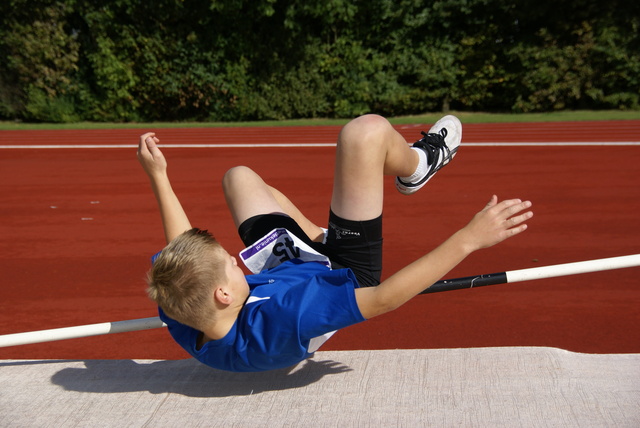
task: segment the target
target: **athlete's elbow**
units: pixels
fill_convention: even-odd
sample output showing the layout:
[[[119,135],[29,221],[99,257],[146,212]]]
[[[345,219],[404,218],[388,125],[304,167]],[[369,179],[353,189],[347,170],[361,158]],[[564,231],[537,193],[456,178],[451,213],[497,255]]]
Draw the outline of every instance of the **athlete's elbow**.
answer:
[[[358,305],[363,316],[367,319],[393,311],[402,305],[405,301],[397,298],[398,296],[391,295],[384,290],[377,287],[373,287],[359,290],[361,292],[359,296],[357,292]]]

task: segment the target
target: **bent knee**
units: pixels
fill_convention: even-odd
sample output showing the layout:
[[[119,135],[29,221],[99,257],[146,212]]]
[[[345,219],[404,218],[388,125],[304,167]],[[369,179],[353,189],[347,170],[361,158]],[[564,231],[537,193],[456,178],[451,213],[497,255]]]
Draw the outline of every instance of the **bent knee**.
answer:
[[[241,183],[246,184],[253,180],[260,177],[251,168],[244,166],[237,166],[229,169],[224,175],[222,181],[223,188],[225,192],[233,188],[235,184]]]
[[[365,144],[369,146],[373,145],[377,142],[383,143],[393,129],[389,121],[384,117],[374,114],[367,114],[354,119],[349,122],[342,128],[338,142],[339,145],[356,146],[360,144]]]
[[[351,132],[366,133],[383,131],[392,126],[386,118],[376,114],[365,114],[367,115],[360,116],[352,120],[343,127],[343,131],[350,133]]]

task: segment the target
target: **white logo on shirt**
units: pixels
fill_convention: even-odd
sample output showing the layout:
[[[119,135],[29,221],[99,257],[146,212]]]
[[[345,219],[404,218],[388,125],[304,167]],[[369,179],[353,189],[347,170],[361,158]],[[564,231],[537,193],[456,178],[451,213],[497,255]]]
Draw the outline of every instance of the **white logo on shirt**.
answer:
[[[271,298],[269,297],[264,297],[250,296],[247,300],[245,304],[248,304],[263,300],[267,300]]]

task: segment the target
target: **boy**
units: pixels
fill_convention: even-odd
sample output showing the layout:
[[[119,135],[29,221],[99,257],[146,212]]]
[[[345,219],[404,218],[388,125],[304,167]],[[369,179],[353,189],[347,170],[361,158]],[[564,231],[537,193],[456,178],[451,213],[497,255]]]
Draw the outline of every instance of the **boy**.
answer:
[[[159,141],[152,132],[141,136],[137,155],[149,178],[159,206],[168,245],[155,259],[149,275],[149,295],[160,307],[160,315],[175,340],[196,359],[215,368],[233,371],[258,371],[288,367],[306,359],[337,330],[395,309],[437,281],[473,251],[496,244],[525,230],[525,221],[532,217],[530,202],[515,199],[498,202],[496,195],[468,224],[435,249],[381,282],[383,182],[384,175],[396,176],[396,187],[403,194],[413,194],[454,157],[461,140],[462,126],[455,116],[445,116],[420,140],[411,147],[386,119],[376,115],[365,115],[349,122],[340,132],[337,143],[334,182],[327,231],[312,223],[280,192],[267,184],[253,171],[245,167],[231,168],[223,178],[224,194],[236,227],[247,248],[241,252],[241,258],[254,275],[245,276],[237,263],[207,232],[192,227],[171,187],[166,170],[166,160],[156,145]]]

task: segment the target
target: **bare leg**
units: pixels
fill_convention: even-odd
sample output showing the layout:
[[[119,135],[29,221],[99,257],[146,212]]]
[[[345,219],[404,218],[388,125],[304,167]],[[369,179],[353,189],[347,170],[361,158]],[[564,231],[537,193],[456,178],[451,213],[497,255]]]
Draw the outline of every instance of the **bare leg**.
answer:
[[[381,215],[383,204],[383,175],[409,176],[416,170],[419,160],[417,153],[409,147],[406,140],[383,117],[375,115],[365,115],[351,121],[343,128],[338,138],[333,191],[331,205],[333,212],[344,219],[360,221],[373,219]]]
[[[408,176],[415,172],[419,159],[415,151],[410,149],[405,139],[383,117],[375,115],[366,115],[353,120],[344,127],[339,135],[336,154],[334,184],[331,207],[335,214],[347,220],[369,220],[377,217],[382,213],[383,199],[383,175]],[[322,229],[307,219],[293,203],[281,192],[265,183],[259,175],[249,168],[241,166],[230,169],[224,176],[223,185],[226,199],[236,227],[249,218],[259,214],[284,213],[292,217],[312,240],[321,240],[323,235]]]
[[[323,229],[312,222],[284,195],[278,190],[270,186],[270,189],[275,198],[283,209],[284,212],[295,220],[302,229],[312,241],[321,242],[324,238],[324,233]]]
[[[234,221],[236,228],[246,220],[256,215],[278,213],[284,213],[293,218],[311,240],[323,240],[323,230],[306,218],[294,204],[281,192],[265,183],[259,175],[247,167],[240,166],[231,169],[224,175],[223,186],[225,197]]]

